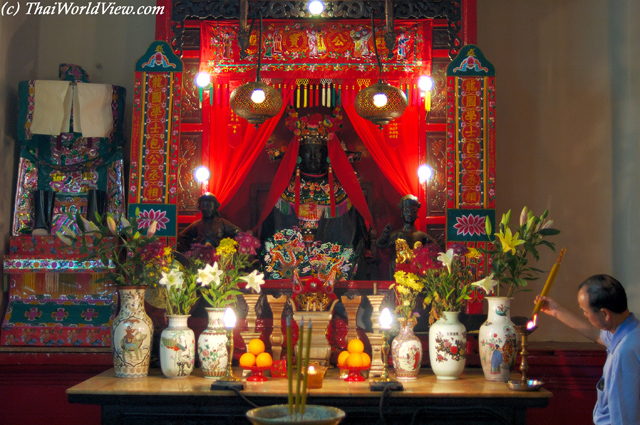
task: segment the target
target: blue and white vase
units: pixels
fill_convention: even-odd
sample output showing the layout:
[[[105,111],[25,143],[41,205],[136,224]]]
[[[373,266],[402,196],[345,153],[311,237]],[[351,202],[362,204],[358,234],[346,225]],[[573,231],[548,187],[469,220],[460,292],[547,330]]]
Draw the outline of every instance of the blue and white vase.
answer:
[[[511,298],[501,297],[487,297],[488,305],[488,314],[487,319],[481,326],[479,330],[479,349],[480,359],[484,374],[486,379],[490,381],[500,381],[505,382],[510,380],[510,376],[515,366],[517,354],[517,335],[511,317],[510,310]]]

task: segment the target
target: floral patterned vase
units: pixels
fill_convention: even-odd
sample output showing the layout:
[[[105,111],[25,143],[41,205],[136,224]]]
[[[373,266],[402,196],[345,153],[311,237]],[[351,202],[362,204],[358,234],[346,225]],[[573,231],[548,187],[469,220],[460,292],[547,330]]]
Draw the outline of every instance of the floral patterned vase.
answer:
[[[458,321],[459,312],[444,311],[442,317],[435,322],[429,329],[429,343],[430,365],[437,378],[441,380],[453,380],[458,379],[464,370],[466,358],[466,345],[467,343],[465,326]]]
[[[420,339],[414,334],[413,329],[416,323],[415,319],[403,320],[400,331],[393,341],[391,346],[392,358],[392,362],[398,379],[416,379],[418,375],[421,365],[423,351]]]
[[[195,359],[195,334],[187,325],[187,321],[190,315],[168,315],[168,327],[162,331],[160,339],[159,353],[161,368],[164,375],[169,378],[185,378],[189,376],[193,370]]]
[[[144,377],[148,375],[152,342],[153,324],[144,307],[144,297],[146,288],[138,286],[119,287],[120,303],[120,311],[112,325],[111,332],[115,373],[117,377],[130,378]]]
[[[227,335],[223,320],[225,308],[217,308],[207,307],[206,309],[208,316],[208,326],[200,335],[198,341],[198,355],[205,378],[218,379],[226,374],[227,363],[228,359],[227,350]]]
[[[510,318],[510,307],[511,299],[504,297],[487,297],[488,303],[488,316],[486,321],[481,326],[479,330],[479,349],[480,359],[484,374],[486,379],[490,381],[508,381],[515,366],[517,354],[517,336],[513,323]]]

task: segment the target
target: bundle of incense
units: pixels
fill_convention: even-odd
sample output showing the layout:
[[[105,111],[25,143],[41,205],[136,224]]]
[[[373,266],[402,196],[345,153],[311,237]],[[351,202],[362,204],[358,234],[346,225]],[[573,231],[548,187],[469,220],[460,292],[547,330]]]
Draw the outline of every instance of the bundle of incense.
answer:
[[[308,368],[312,327],[311,320],[308,321],[308,328],[305,342],[304,321],[304,317],[301,321],[299,328],[297,364],[296,383],[296,390],[295,401],[293,394],[292,358],[291,323],[290,317],[287,317],[287,367],[289,412],[290,416],[303,416],[305,411],[307,395],[307,384],[308,374],[306,371],[302,377],[303,368]],[[303,346],[305,350],[303,355]]]

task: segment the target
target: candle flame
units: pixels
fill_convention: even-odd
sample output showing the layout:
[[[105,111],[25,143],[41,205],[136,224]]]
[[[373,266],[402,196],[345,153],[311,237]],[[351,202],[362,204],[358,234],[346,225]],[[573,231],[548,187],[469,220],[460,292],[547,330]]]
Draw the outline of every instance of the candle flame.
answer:
[[[527,323],[527,329],[530,330],[536,327],[537,321],[537,314],[535,314],[532,319],[532,320]]]
[[[311,365],[311,366],[308,367],[308,373],[312,374],[315,373],[315,367]]]

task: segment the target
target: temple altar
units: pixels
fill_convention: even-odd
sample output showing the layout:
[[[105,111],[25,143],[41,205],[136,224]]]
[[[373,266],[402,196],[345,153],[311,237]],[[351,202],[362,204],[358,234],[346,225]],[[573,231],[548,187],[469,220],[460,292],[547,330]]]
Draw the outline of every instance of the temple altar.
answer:
[[[480,370],[467,370],[459,381],[439,381],[427,368],[422,371],[416,380],[403,382],[404,391],[391,393],[381,401],[381,392],[370,391],[368,382],[348,383],[338,378],[338,369],[330,369],[325,377],[322,388],[309,390],[308,403],[335,406],[345,411],[344,424],[371,424],[383,417],[387,424],[427,423],[432,424],[502,424],[525,425],[528,410],[547,406],[552,395],[546,388],[533,392],[513,392],[503,382],[486,382]],[[158,371],[146,377],[132,381],[115,378],[113,370],[108,370],[66,390],[69,402],[100,405],[102,409],[102,424],[179,423],[183,424],[226,423],[232,424],[245,422],[245,412],[256,405],[286,404],[287,379],[270,379],[264,383],[246,382],[246,388],[238,394],[228,391],[211,391],[211,381],[204,378],[197,370],[188,379],[177,380],[165,379]],[[379,409],[381,403],[385,407],[381,413]]]

